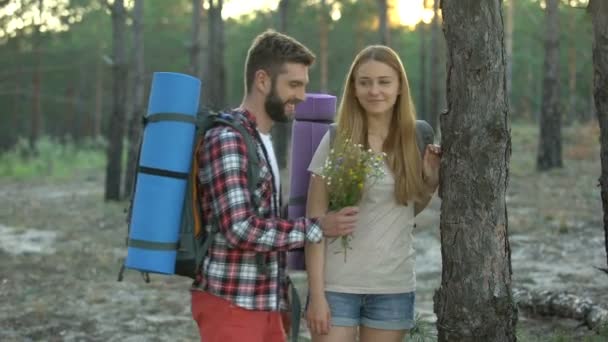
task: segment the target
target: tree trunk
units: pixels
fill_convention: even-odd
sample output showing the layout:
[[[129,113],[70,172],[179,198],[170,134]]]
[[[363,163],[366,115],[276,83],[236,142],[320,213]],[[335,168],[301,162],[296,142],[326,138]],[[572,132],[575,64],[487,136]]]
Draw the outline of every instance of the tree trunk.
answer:
[[[534,122],[536,122],[535,110],[532,102],[532,98],[533,94],[527,92],[521,96],[524,98],[522,99],[523,103],[523,112],[524,118],[529,119],[534,119]],[[532,67],[529,63],[526,67],[526,76],[527,84],[530,85],[534,83],[534,79]]]
[[[124,193],[126,198],[132,195],[136,175],[137,161],[140,144],[142,124],[141,124],[145,109],[144,89],[145,85],[144,50],[144,25],[143,20],[144,4],[144,0],[135,0],[133,12],[134,73],[133,82],[133,109],[129,124],[127,169],[125,177]]]
[[[355,49],[354,53],[355,55],[359,52],[364,48],[364,42],[365,36],[364,38],[365,29],[362,24],[365,16],[360,7],[358,5],[355,11],[356,15],[355,26],[354,30],[355,32]]]
[[[225,104],[225,75],[224,52],[224,38],[223,21],[221,15],[223,4],[223,0],[209,0],[209,41],[208,45],[209,49],[208,72],[209,77],[208,86],[209,91],[208,104],[211,109],[221,109]]]
[[[279,122],[274,124],[271,131],[271,135],[273,136],[273,146],[279,169],[282,170],[286,168],[289,161],[288,153],[290,149],[291,133],[291,123],[283,123]],[[321,85],[321,89],[323,89],[323,82],[327,83],[327,59],[326,55],[327,51],[323,47],[323,37],[320,37],[320,44],[321,46],[319,55],[320,59],[320,71],[321,75],[320,79]],[[279,16],[281,19],[281,29],[283,33],[287,33],[283,30],[287,24],[285,20],[287,19],[288,1],[282,0],[279,4]],[[322,13],[320,13],[320,29],[323,33],[323,18]],[[325,7],[326,0],[321,0],[321,12],[322,12]]]
[[[88,66],[83,63],[79,64],[79,71],[78,82],[75,95],[74,102],[74,108],[75,106],[77,128],[74,133],[75,141],[80,142],[86,137],[89,131],[89,122],[88,118],[85,113],[89,110],[86,110],[82,99],[85,98],[85,90],[89,82],[89,75],[87,71]]]
[[[439,341],[515,341],[516,310],[511,291],[511,271],[506,200],[509,162],[511,153],[510,122],[506,89],[506,72],[501,0],[484,1],[468,0],[442,0],[443,25],[448,51],[447,91],[449,112],[441,116],[443,155],[441,165],[441,220],[442,272],[441,287],[435,292],[434,301]]]
[[[566,293],[559,293],[548,291],[529,291],[522,289],[514,289],[513,293],[519,308],[528,312],[539,315],[566,318],[580,321],[592,330],[597,331],[608,324],[608,310],[605,309],[595,304],[589,299],[585,298],[581,298],[575,295]]]
[[[30,148],[36,155],[36,143],[40,137],[42,129],[41,96],[40,97],[41,85],[41,52],[42,38],[41,33],[42,19],[42,15],[44,7],[44,3],[43,0],[38,0],[39,15],[38,20],[33,37],[34,69],[32,77],[33,96],[32,99],[32,111],[30,125],[30,131],[29,140]]]
[[[418,24],[418,28],[420,44],[420,77],[418,107],[418,118],[428,121],[427,96],[427,36],[427,26],[424,22],[420,21]],[[427,0],[424,0],[423,5],[425,9],[427,6]]]
[[[320,32],[319,42],[320,44],[319,56],[320,72],[320,91],[325,94],[328,90],[328,56],[329,52],[328,48],[329,34],[329,9],[327,6],[327,0],[321,0],[321,4],[319,16]]]
[[[578,39],[578,37],[571,35],[567,38],[570,42],[567,47],[568,51],[568,94],[565,119],[566,117],[566,125],[580,119],[577,113],[577,97],[578,99],[577,90],[577,51],[573,40]],[[568,32],[576,32],[576,25],[577,23],[576,16],[572,15],[569,20]]]
[[[280,0],[279,3],[279,31],[285,33],[287,33],[288,13],[289,1],[287,0]]]
[[[216,21],[218,37],[217,57],[218,67],[218,103],[221,108],[224,108],[226,105],[226,77],[225,54],[225,36],[224,23],[222,18],[223,6],[223,0],[218,0],[218,4]]]
[[[201,42],[200,51],[200,57],[201,79],[203,81],[203,85],[201,88],[201,97],[199,103],[199,107],[205,107],[209,105],[209,98],[210,90],[208,82],[211,79],[210,74],[210,52],[211,48],[210,43],[210,27],[209,23],[210,19],[209,10],[205,10],[203,5],[203,7],[200,18],[201,18],[200,34],[199,38]],[[204,4],[204,0],[200,1]]]
[[[439,73],[440,61],[439,55],[440,45],[440,31],[439,4],[440,0],[434,0],[433,11],[434,9],[434,14],[431,25],[431,57],[430,76],[431,88],[430,103],[428,115],[428,122],[436,132],[438,128],[439,109],[441,94],[441,89]]]
[[[506,61],[506,76],[507,98],[511,104],[512,96],[512,71],[513,41],[514,19],[514,14],[515,0],[508,0],[505,5],[506,16],[505,27],[505,39]]]
[[[75,111],[76,109],[75,92],[75,88],[71,82],[67,87],[65,93],[65,113],[63,118],[67,124],[63,128],[59,130],[61,136],[61,140],[65,142],[69,141],[69,139],[75,140],[76,136],[77,124],[77,119]]]
[[[103,108],[104,86],[103,78],[104,72],[104,64],[101,57],[102,53],[102,50],[100,46],[97,56],[98,61],[96,65],[95,88],[95,101],[93,115],[93,130],[92,134],[95,139],[99,138],[101,135],[101,127]]]
[[[379,13],[379,25],[380,43],[389,46],[390,44],[390,30],[388,20],[388,7],[387,0],[377,0]]]
[[[123,0],[115,0],[112,6],[112,19],[113,59],[112,71],[113,75],[113,106],[112,115],[109,124],[108,137],[107,162],[105,188],[105,200],[121,200],[121,186],[122,156],[126,114],[125,111],[127,76],[125,36],[126,30],[126,15]]]
[[[568,86],[569,92],[568,105],[566,115],[568,123],[572,122],[579,119],[579,117],[577,114],[577,105],[576,107],[577,99],[577,64],[576,49],[574,45],[570,45],[568,48]]]
[[[607,267],[608,265],[608,4],[606,1],[590,0],[589,5],[589,10],[591,14],[594,34],[593,41],[594,88],[594,98],[596,111],[600,129],[600,141],[601,175],[599,180],[603,209],[603,218],[605,237],[605,246],[607,257]]]
[[[217,37],[218,35],[216,31],[217,25],[215,24],[217,13],[216,5],[214,0],[209,0],[208,15],[208,49],[207,72],[207,96],[206,103],[209,108],[218,109],[217,102],[217,88],[218,90],[217,81],[217,64],[216,60],[217,56]]]
[[[545,54],[542,105],[540,121],[540,131],[537,161],[537,170],[544,171],[563,166],[562,157],[561,122],[559,75],[559,14],[558,12],[559,0],[546,0],[546,10]]]
[[[202,0],[192,0],[192,36],[190,50],[190,71],[193,76],[202,79],[201,60],[201,39],[200,35],[201,27],[201,14],[203,9],[202,4]]]

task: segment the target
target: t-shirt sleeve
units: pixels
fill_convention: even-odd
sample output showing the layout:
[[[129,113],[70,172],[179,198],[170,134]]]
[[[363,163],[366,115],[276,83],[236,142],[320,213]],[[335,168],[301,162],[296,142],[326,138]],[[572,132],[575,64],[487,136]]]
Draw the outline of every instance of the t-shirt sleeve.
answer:
[[[330,146],[330,135],[329,130],[322,138],[311,160],[308,170],[309,171],[315,174],[320,175],[326,160],[329,154]]]

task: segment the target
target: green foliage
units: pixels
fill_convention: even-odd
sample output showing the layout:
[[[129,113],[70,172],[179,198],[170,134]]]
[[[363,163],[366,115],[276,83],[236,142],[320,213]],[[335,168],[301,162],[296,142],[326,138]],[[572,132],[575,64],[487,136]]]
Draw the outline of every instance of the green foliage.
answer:
[[[52,180],[67,179],[86,171],[104,169],[105,161],[104,142],[88,141],[77,145],[70,141],[62,143],[49,137],[42,137],[35,146],[36,153],[32,153],[27,140],[20,139],[13,149],[0,155],[0,178],[5,178],[19,180],[31,180],[43,178]]]
[[[405,340],[405,341],[420,342],[428,342],[437,340],[437,336],[436,336],[434,324],[423,320],[419,314],[416,314],[415,321],[415,327],[409,331],[409,333]]]
[[[56,14],[69,29],[65,31],[46,31],[41,34],[40,55],[35,54],[35,43],[31,21],[10,36],[0,39],[0,105],[5,114],[0,117],[0,150],[13,145],[18,138],[29,135],[33,100],[32,77],[39,59],[41,86],[42,133],[56,137],[71,135],[78,139],[92,135],[91,129],[94,112],[102,111],[102,127],[107,127],[112,101],[112,28],[109,10],[97,0],[67,0],[45,4],[48,13]],[[544,12],[538,0],[515,1],[514,14],[512,88],[510,107],[513,117],[534,120],[540,110],[544,55]],[[191,0],[145,1],[144,21],[146,92],[155,71],[189,72],[189,50],[191,35]],[[566,123],[574,117],[590,117],[592,76],[591,47],[591,24],[585,10],[571,8],[564,3],[560,6],[561,38],[561,103]],[[328,54],[329,71],[328,92],[341,96],[345,76],[356,53],[366,45],[379,43],[377,28],[377,3],[372,0],[337,0],[327,2],[339,4],[341,12],[340,20],[329,21]],[[274,12],[258,11],[244,17],[225,21],[225,47],[227,106],[237,106],[243,96],[243,66],[247,50],[254,36],[265,29],[278,27],[278,16]],[[392,47],[399,53],[405,66],[414,99],[420,100],[419,84],[424,71],[427,76],[427,86],[430,82],[428,70],[434,68],[445,69],[446,53],[444,43],[439,51],[440,65],[432,65],[427,52],[427,71],[421,70],[420,33],[403,27],[392,27],[391,32]],[[318,0],[290,1],[287,32],[308,46],[319,56],[320,50],[320,18],[322,9]],[[311,69],[308,91],[317,93],[320,88],[320,70],[318,61]],[[37,6],[38,1],[22,0],[23,7],[12,16],[21,16]],[[130,18],[128,31],[124,33],[130,55],[133,36]],[[7,29],[10,17],[1,17],[0,29]],[[427,31],[427,48],[430,48],[430,26],[425,24]],[[204,38],[208,23],[204,15],[202,26]],[[574,91],[570,90],[571,75],[576,77]],[[213,81],[203,75],[203,88]],[[439,71],[442,87],[444,73]]]

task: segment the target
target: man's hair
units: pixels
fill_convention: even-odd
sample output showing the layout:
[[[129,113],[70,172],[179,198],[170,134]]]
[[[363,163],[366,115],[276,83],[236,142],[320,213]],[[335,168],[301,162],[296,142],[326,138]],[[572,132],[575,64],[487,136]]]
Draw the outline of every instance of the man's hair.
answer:
[[[273,80],[281,71],[282,66],[286,63],[297,63],[309,66],[313,64],[316,57],[309,49],[292,37],[277,32],[273,30],[267,30],[256,37],[248,51],[245,67],[245,93],[249,93],[253,84],[255,73],[259,70],[265,70],[270,75]]]

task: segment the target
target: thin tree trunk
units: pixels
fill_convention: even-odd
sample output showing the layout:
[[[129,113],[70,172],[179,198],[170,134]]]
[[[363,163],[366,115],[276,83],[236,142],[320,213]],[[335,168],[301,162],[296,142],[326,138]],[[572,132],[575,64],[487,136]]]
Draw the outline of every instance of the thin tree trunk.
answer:
[[[283,123],[279,122],[274,124],[271,131],[273,138],[273,147],[275,151],[275,155],[277,159],[277,163],[280,170],[287,168],[288,161],[289,157],[288,156],[291,137],[291,123]],[[323,42],[321,37],[320,43],[321,45],[320,57],[321,61],[320,63],[321,75],[321,84],[323,84],[323,78],[324,68],[328,67],[323,65],[323,54],[327,52],[323,50]],[[282,20],[288,10],[288,5],[287,1],[281,1],[279,7],[279,16]],[[322,9],[326,0],[322,0],[321,3]],[[281,22],[281,26],[285,25],[286,28],[287,23],[282,21]],[[322,26],[320,30],[323,30]],[[287,32],[283,31],[281,32],[285,33]]]
[[[76,136],[75,136],[77,128],[77,119],[75,113],[76,106],[75,105],[75,90],[73,84],[69,84],[66,89],[65,94],[65,115],[64,119],[67,124],[60,130],[61,138],[65,143],[70,139],[75,140]]]
[[[559,11],[558,13],[559,0],[546,0],[546,10],[545,54],[542,104],[540,122],[540,130],[537,161],[537,170],[544,171],[563,166],[562,155],[561,122],[559,75]]]
[[[212,49],[210,43],[210,28],[209,21],[211,20],[209,10],[205,10],[203,5],[203,7],[200,18],[201,18],[200,36],[201,46],[200,58],[201,80],[203,81],[203,85],[201,88],[201,96],[199,104],[200,107],[205,107],[209,105],[209,100],[210,90],[208,82],[211,78],[210,67],[210,57]],[[204,3],[204,0],[200,0]]]
[[[98,139],[101,135],[101,127],[103,107],[104,85],[103,79],[104,71],[104,64],[101,58],[102,53],[102,49],[99,47],[97,56],[98,56],[96,65],[95,88],[95,99],[93,115],[93,130],[92,134],[95,139]]]
[[[141,119],[144,115],[145,109],[144,89],[145,85],[144,50],[144,0],[135,0],[133,12],[133,39],[134,53],[133,100],[133,109],[129,124],[127,169],[125,177],[125,182],[124,191],[125,197],[131,197],[136,175],[138,153],[140,146],[141,128]]]
[[[595,118],[597,115],[597,109],[595,105],[594,92],[594,80],[595,79],[591,78],[590,83],[591,83],[589,89],[590,89],[588,99],[588,113],[586,113],[585,120],[586,121],[590,120],[591,118]]]
[[[84,63],[80,63],[79,68],[78,84],[76,90],[74,105],[77,118],[77,129],[74,135],[77,142],[81,141],[86,137],[89,132],[89,122],[88,117],[85,113],[87,112],[84,107],[82,99],[85,98],[85,91],[89,83],[88,79],[89,79],[88,75],[87,68]]]
[[[202,4],[202,0],[192,0],[192,34],[190,50],[190,71],[192,75],[200,79],[202,78],[201,61],[201,39],[200,35],[201,31],[201,16],[203,8]]]
[[[532,100],[533,93],[523,93],[523,114],[526,119],[533,119],[536,123],[536,118],[535,111],[533,107]],[[533,84],[534,80],[532,67],[529,63],[526,67],[526,76],[527,84],[529,85]]]
[[[33,47],[35,69],[32,78],[33,95],[32,102],[32,111],[30,125],[30,131],[29,140],[30,148],[36,155],[36,143],[40,137],[42,129],[41,96],[40,98],[41,78],[41,50],[42,38],[41,33],[42,17],[44,6],[44,0],[39,0],[38,3],[39,15],[34,34],[33,39],[34,46]]]
[[[600,129],[600,141],[601,175],[599,179],[603,209],[603,218],[605,237],[605,246],[607,257],[607,267],[608,265],[608,4],[606,1],[590,0],[588,6],[591,14],[594,32],[593,41],[594,88],[594,94],[595,106]]]
[[[514,17],[515,0],[508,0],[505,4],[506,17],[505,24],[505,39],[506,61],[506,74],[507,98],[511,104],[512,94],[512,84],[513,44]]]
[[[328,90],[328,56],[329,52],[328,47],[329,43],[329,16],[327,4],[327,0],[321,0],[321,6],[319,15],[320,27],[320,35],[319,39],[320,45],[319,55],[320,73],[320,91],[325,94]]]
[[[288,15],[289,1],[287,0],[280,0],[279,3],[279,28],[280,32],[287,33],[288,21]]]
[[[440,63],[439,53],[440,47],[440,31],[439,4],[440,0],[434,0],[433,10],[434,14],[431,25],[431,55],[430,76],[431,88],[430,103],[428,115],[428,122],[436,132],[438,128],[440,99],[441,97],[441,89],[439,73]]]
[[[219,0],[209,0],[209,53],[208,74],[210,78],[208,82],[209,94],[209,106],[213,109],[219,109],[224,106],[225,82],[225,74],[223,57],[224,53],[223,46],[223,22],[221,17],[221,13],[223,5],[223,1]]]
[[[356,54],[364,48],[364,35],[365,29],[362,25],[363,19],[365,16],[361,11],[360,7],[358,6],[355,13],[356,13],[357,19],[356,17],[354,32],[355,30],[355,54]]]
[[[438,341],[515,341],[516,310],[511,291],[511,272],[506,196],[511,149],[510,122],[506,89],[506,68],[501,0],[478,1],[474,0],[442,0],[443,25],[448,51],[447,90],[449,111],[441,117],[443,155],[441,165],[441,178],[440,195],[442,199],[440,224],[442,256],[442,274],[441,285],[434,295],[434,310],[437,316]]]
[[[105,188],[105,200],[121,200],[121,183],[122,161],[123,141],[125,129],[126,111],[125,105],[126,101],[126,96],[127,74],[125,37],[126,29],[126,15],[123,0],[115,0],[112,6],[112,15],[113,59],[112,71],[113,77],[113,107],[112,116],[109,123],[108,137],[107,162]]]
[[[576,101],[577,103],[577,62],[576,49],[573,43],[568,48],[568,86],[569,92],[568,104],[567,108],[566,117],[569,123],[574,121],[578,119]],[[574,29],[574,26],[571,27]]]
[[[225,36],[224,23],[222,18],[223,6],[223,0],[218,0],[218,11],[216,20],[218,36],[217,63],[218,61],[218,87],[219,85],[218,94],[218,102],[220,107],[223,108],[226,106],[226,77],[225,54]]]
[[[580,119],[577,108],[577,100],[578,96],[576,86],[577,88],[577,51],[575,47],[574,40],[579,38],[571,34],[570,33],[568,39],[571,43],[568,44],[568,95],[565,118],[567,125],[575,121]],[[577,17],[572,14],[569,19],[569,23],[568,32],[576,32]]]
[[[420,21],[418,24],[418,28],[420,44],[420,76],[419,93],[418,108],[419,108],[417,113],[419,118],[424,120],[428,120],[427,97],[427,57],[428,59],[427,52],[427,26],[424,22]],[[426,8],[427,6],[427,0],[424,0],[423,7]]]
[[[390,44],[390,30],[388,20],[388,7],[387,0],[377,0],[379,17],[379,25],[380,43],[389,46]]]

